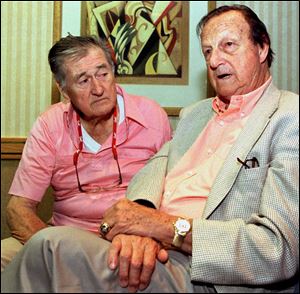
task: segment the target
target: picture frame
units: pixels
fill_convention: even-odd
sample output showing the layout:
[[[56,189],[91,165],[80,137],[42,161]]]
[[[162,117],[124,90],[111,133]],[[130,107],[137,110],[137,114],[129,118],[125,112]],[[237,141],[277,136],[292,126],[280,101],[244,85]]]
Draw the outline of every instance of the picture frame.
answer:
[[[81,35],[96,35],[105,38],[113,53],[116,63],[115,72],[117,83],[124,84],[139,84],[188,85],[189,35],[189,1],[81,1]]]

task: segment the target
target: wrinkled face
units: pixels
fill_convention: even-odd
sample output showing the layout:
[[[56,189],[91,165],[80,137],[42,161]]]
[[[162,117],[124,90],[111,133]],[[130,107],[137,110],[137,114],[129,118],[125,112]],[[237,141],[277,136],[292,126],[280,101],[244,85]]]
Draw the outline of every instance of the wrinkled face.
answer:
[[[250,28],[243,15],[237,11],[230,11],[214,17],[207,22],[202,31],[201,36],[201,46],[207,65],[210,81],[218,96],[223,100],[228,101],[232,95],[239,95],[249,93],[262,85],[269,78],[269,71],[266,59],[269,47],[265,44],[263,49],[258,45],[253,44],[250,35]]]
[[[79,110],[84,119],[88,120],[105,117],[111,114],[112,111],[116,104],[116,88],[114,74],[111,66],[107,61],[104,52],[99,48],[93,47],[88,50],[87,56],[75,60],[70,58],[65,61],[64,68],[66,74],[65,87],[61,91],[65,98],[69,99],[77,110]]]

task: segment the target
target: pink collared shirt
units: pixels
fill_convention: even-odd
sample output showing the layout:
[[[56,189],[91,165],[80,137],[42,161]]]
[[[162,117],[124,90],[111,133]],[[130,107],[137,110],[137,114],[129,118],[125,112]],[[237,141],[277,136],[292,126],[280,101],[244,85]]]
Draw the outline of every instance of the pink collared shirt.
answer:
[[[212,118],[191,147],[169,173],[166,178],[164,194],[162,198],[161,210],[174,215],[178,215],[191,218],[197,218],[202,215],[209,194],[216,177],[222,166],[230,150],[245,124],[253,109],[267,87],[271,84],[271,76],[261,87],[252,92],[245,95],[232,96],[227,109],[225,104],[217,97],[213,100],[212,106],[215,113]]]
[[[54,201],[53,216],[49,223],[56,225],[67,225],[81,228],[97,232],[104,211],[121,198],[125,197],[126,189],[130,180],[162,146],[166,142],[171,139],[171,129],[167,115],[163,109],[154,101],[141,96],[130,95],[124,92],[122,88],[117,85],[117,92],[124,98],[125,114],[125,120],[117,127],[117,151],[123,182],[120,188],[96,193],[81,193],[78,188],[73,159],[73,154],[77,150],[79,138],[76,122],[76,114],[70,103],[58,103],[52,106],[37,119],[26,142],[20,163],[8,194],[25,197],[37,201],[41,201],[47,188],[51,185],[54,193]],[[78,171],[81,184],[95,183],[99,182],[99,186],[105,186],[111,181],[118,179],[118,171],[116,162],[113,158],[111,146],[112,139],[110,136],[96,154],[88,151],[84,148],[78,159]]]

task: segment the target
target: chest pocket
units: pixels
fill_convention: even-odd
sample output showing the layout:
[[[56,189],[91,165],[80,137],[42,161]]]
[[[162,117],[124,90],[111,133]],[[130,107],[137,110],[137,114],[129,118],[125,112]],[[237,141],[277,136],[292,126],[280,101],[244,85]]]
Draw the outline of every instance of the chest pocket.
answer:
[[[243,168],[240,172],[231,190],[222,203],[222,204],[218,209],[217,215],[221,215],[223,220],[225,215],[226,215],[225,219],[240,218],[245,219],[251,216],[251,214],[258,212],[260,206],[261,200],[262,191],[264,187],[266,179],[269,166],[262,166],[257,168],[245,169]]]

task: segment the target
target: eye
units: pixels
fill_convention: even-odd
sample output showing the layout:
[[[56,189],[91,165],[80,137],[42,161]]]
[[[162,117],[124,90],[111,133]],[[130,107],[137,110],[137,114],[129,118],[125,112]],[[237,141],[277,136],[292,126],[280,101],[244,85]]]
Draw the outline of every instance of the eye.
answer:
[[[232,41],[226,41],[223,46],[224,46],[224,50],[231,52],[236,50],[238,47],[236,42]]]
[[[205,50],[204,48],[203,53],[206,59],[208,56],[209,56],[212,50],[209,48],[206,49]]]
[[[87,77],[86,79],[81,80],[80,79],[79,84],[82,85],[86,84],[88,81]]]
[[[96,74],[96,78],[100,79],[106,77],[108,73],[109,72],[101,72],[103,73],[98,73]]]
[[[79,79],[77,83],[78,83],[78,86],[82,88],[83,87],[87,87],[89,83],[89,81],[90,81],[88,77],[81,77],[83,78]]]

